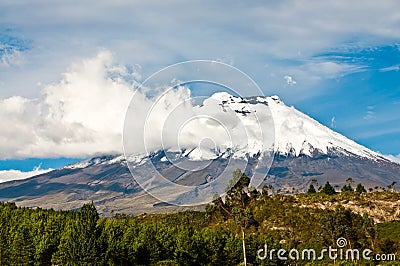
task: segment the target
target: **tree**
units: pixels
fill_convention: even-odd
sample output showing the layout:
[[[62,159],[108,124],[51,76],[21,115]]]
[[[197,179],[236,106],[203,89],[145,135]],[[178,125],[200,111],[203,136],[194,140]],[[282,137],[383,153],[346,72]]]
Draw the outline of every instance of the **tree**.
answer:
[[[271,195],[275,194],[274,188],[272,184],[268,184],[270,185],[264,185],[262,188],[262,195],[265,197],[269,195],[269,192],[271,192]]]
[[[348,185],[344,185],[341,190],[343,192],[353,192],[354,190],[349,183]]]
[[[0,213],[0,265],[5,265],[9,260],[9,255],[10,239],[9,234],[10,236],[10,230],[8,222],[9,221],[8,217],[5,217],[1,215],[4,213]]]
[[[249,188],[248,189],[250,195],[250,199],[253,200],[257,200],[260,196],[261,195],[258,190],[254,187],[253,186]]]
[[[310,184],[309,188],[307,192],[307,193],[312,194],[316,193],[316,192],[315,188],[313,184]]]
[[[226,190],[226,195],[225,202],[227,207],[231,209],[234,207],[239,207],[243,209],[246,207],[250,200],[250,198],[248,195],[248,187],[250,183],[250,178],[246,175],[239,170],[241,169],[236,169],[233,173],[233,177],[230,181],[228,186]]]
[[[222,200],[220,196],[215,196],[212,203],[215,208],[207,207],[207,211],[214,211],[221,215],[226,219],[232,218],[239,229],[242,236],[242,245],[243,253],[244,265],[247,265],[246,249],[245,240],[245,231],[248,226],[253,222],[255,222],[253,215],[250,209],[247,208],[250,203],[252,198],[248,194],[253,195],[253,199],[259,196],[257,191],[257,195],[254,189],[249,189],[250,179],[245,173],[242,173],[240,169],[236,169],[233,173],[233,177],[230,181],[226,189],[225,203]]]
[[[51,265],[52,256],[57,250],[59,244],[60,238],[60,234],[63,230],[63,226],[61,226],[63,219],[57,215],[53,215],[46,211],[39,210],[30,216],[31,225],[32,237],[33,244],[35,248],[34,259],[35,257],[35,265]]]
[[[250,222],[254,219],[251,212],[247,207],[250,202],[250,198],[248,194],[250,179],[245,173],[242,173],[240,169],[236,169],[233,173],[233,177],[230,182],[227,188],[225,203],[237,225],[240,227],[242,236],[242,244],[244,260],[244,265],[247,265],[246,251],[245,240],[245,229],[249,226]]]
[[[360,194],[362,193],[366,193],[367,192],[364,186],[360,183],[359,183],[356,188],[356,192]]]
[[[96,225],[99,218],[97,211],[93,203],[89,203],[82,206],[80,210],[76,212],[73,218],[69,220],[61,238],[57,253],[54,254],[52,261],[54,264],[65,265],[94,265],[101,264],[102,259],[100,256],[102,253],[100,249],[101,245],[98,241],[101,235],[101,229]]]
[[[395,190],[395,186],[397,183],[398,182],[394,181],[389,185],[388,186],[389,189],[394,191]]]
[[[350,178],[346,179],[346,183],[351,186],[354,182],[354,181],[352,177],[348,177]]]
[[[353,178],[351,177],[350,177],[346,179],[347,186],[346,184],[342,187],[341,191],[344,192],[353,192],[354,190],[352,186],[352,185],[354,182]]]
[[[321,192],[322,193],[329,195],[333,195],[337,193],[336,192],[334,188],[333,186],[332,188],[332,184],[331,186],[328,180],[322,189]]]
[[[34,249],[31,238],[30,233],[30,229],[28,225],[23,223],[16,226],[13,231],[11,235],[12,241],[10,246],[11,252],[10,260],[17,265],[31,265],[33,262],[33,253]]]
[[[322,239],[325,245],[335,245],[337,238],[344,237],[347,241],[346,248],[356,248],[362,246],[368,246],[374,249],[374,240],[376,235],[376,231],[373,219],[369,218],[366,214],[362,216],[353,212],[349,209],[346,209],[342,206],[337,206],[335,211],[329,210],[322,215],[321,220],[322,224],[321,225],[322,230],[321,233]]]

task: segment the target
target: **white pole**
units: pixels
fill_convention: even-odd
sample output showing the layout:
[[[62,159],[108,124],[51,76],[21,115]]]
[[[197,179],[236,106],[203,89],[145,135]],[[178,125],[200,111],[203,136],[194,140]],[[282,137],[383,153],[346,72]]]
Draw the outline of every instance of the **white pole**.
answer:
[[[247,266],[246,249],[245,248],[245,233],[243,229],[242,230],[242,242],[243,248],[244,262],[244,266]]]

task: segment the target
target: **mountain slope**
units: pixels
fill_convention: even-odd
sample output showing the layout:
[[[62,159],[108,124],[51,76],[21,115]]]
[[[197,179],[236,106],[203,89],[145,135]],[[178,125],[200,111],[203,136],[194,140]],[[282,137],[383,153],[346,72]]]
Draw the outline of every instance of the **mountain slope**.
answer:
[[[334,149],[348,155],[356,155],[375,160],[382,160],[387,161],[387,159],[378,154],[332,130],[308,116],[292,107],[287,106],[276,96],[267,99],[274,119],[276,133],[275,138],[276,149],[279,153],[296,155],[303,154],[311,156],[314,149],[317,149],[326,155],[330,150]]]

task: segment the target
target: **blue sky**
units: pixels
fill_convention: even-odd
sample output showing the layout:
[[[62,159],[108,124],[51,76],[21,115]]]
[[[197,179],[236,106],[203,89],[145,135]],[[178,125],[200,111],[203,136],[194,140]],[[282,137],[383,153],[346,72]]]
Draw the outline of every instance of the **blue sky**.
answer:
[[[2,124],[0,131],[0,170],[18,169],[27,172],[42,163],[42,168],[53,168],[104,152],[118,152],[119,137],[112,118],[119,113],[131,80],[140,81],[161,68],[181,61],[195,59],[211,59],[231,64],[249,74],[261,87],[265,95],[278,94],[287,105],[291,105],[346,136],[376,151],[396,156],[400,154],[400,20],[398,1],[339,1],[255,1],[251,3],[244,1],[192,1],[188,3],[180,1],[120,1],[113,3],[107,1],[37,1],[1,1],[0,6],[0,113]],[[121,91],[116,96],[110,87]],[[105,107],[119,111],[114,114]]]

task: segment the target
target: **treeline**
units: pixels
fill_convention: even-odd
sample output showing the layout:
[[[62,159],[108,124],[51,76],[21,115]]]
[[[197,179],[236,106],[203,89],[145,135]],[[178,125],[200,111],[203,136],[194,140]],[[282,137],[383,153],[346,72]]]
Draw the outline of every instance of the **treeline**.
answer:
[[[123,215],[110,219],[100,219],[93,204],[85,204],[79,211],[61,212],[48,210],[17,208],[13,203],[2,203],[0,207],[0,265],[237,265],[242,261],[241,240],[236,237],[235,233],[224,227],[207,228],[208,218],[206,213],[187,212],[171,215],[152,215],[136,217],[128,217]],[[247,244],[255,250],[264,244],[263,238],[249,238]]]
[[[21,208],[12,203],[0,203],[0,265],[238,265],[243,263],[245,254],[248,265],[308,265],[312,264],[327,265],[333,262],[327,258],[321,261],[286,261],[278,260],[275,253],[272,259],[261,260],[257,258],[257,251],[267,243],[269,249],[297,249],[312,248],[319,250],[329,246],[335,247],[337,238],[344,237],[352,248],[364,249],[368,248],[377,253],[394,254],[400,259],[400,235],[382,233],[372,219],[364,215],[362,216],[342,207],[331,210],[300,206],[297,196],[281,195],[269,196],[248,187],[250,179],[242,173],[236,171],[232,185],[227,192],[224,200],[218,197],[202,212],[189,211],[172,214],[147,214],[134,217],[119,214],[112,218],[101,218],[92,202],[75,211],[61,211]],[[387,226],[391,232],[400,232],[400,223],[394,222]],[[321,193],[304,193],[301,197],[314,199]],[[356,265],[375,265],[367,261],[359,261]],[[349,261],[341,261],[342,265],[354,265]],[[400,265],[392,261],[385,265]],[[243,241],[245,248],[243,253]]]

